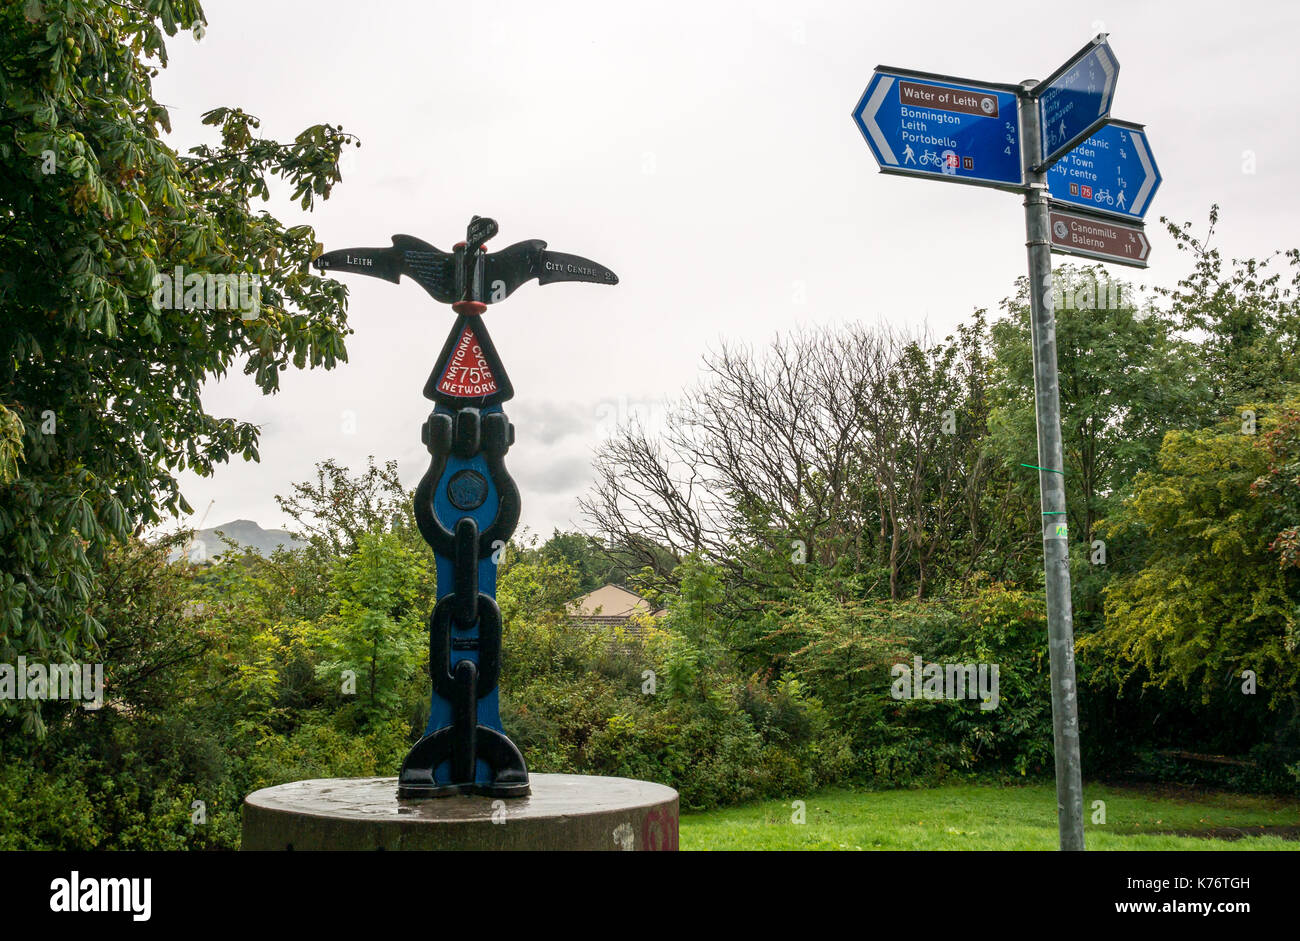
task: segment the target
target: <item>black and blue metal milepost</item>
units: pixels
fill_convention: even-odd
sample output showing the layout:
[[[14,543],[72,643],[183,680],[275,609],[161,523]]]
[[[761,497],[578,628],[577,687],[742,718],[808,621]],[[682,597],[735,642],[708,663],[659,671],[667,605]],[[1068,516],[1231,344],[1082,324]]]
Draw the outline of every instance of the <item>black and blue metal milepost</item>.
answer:
[[[498,682],[500,676],[502,619],[495,597],[497,562],[520,517],[520,494],[503,461],[514,440],[514,429],[501,408],[514,392],[482,317],[489,304],[499,302],[534,277],[541,285],[564,280],[614,285],[619,281],[611,270],[580,256],[548,251],[543,240],[528,240],[488,254],[484,246],[499,230],[493,219],[473,217],[465,238],[448,253],[408,235],[395,235],[389,248],[351,248],[324,253],[314,263],[319,270],[355,272],[398,283],[402,274],[417,282],[438,302],[450,305],[457,317],[422,393],[436,404],[421,432],[432,461],[415,492],[415,517],[421,533],[436,555],[438,599],[429,620],[432,703],[426,731],[405,758],[398,781],[400,798],[440,797],[466,793],[505,798],[529,795],[529,778],[523,755],[504,732],[499,715]]]

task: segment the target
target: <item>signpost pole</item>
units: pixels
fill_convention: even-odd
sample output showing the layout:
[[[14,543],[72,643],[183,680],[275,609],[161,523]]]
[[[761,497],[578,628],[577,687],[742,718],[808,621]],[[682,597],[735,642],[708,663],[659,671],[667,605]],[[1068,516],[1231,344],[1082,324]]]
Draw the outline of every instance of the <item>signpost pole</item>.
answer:
[[[1024,199],[1029,270],[1036,420],[1040,476],[1044,563],[1050,658],[1050,674],[1060,850],[1084,851],[1083,806],[1068,541],[1055,329],[1052,289],[1051,240],[1046,170],[1035,170],[1042,162],[1039,108],[1031,93],[1037,81],[1022,82],[1023,152],[1027,191]]]
[[[1052,251],[1145,268],[1150,247],[1141,222],[1161,179],[1141,126],[1109,118],[1120,63],[1101,33],[1045,80],[1003,85],[878,65],[852,114],[882,173],[1000,188],[1024,194],[1044,562],[1060,850],[1084,851],[1083,808],[1068,539],[1051,262]]]

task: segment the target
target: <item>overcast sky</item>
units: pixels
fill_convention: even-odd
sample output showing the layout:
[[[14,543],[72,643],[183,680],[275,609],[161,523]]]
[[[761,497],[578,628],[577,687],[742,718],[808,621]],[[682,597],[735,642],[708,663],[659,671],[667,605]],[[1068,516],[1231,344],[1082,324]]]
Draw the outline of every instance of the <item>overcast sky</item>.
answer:
[[[529,284],[485,315],[517,394],[505,407],[519,434],[507,464],[522,489],[523,524],[544,535],[580,523],[576,501],[590,482],[590,454],[602,436],[636,409],[654,415],[699,374],[701,353],[724,338],[760,346],[791,327],[863,320],[944,334],[977,307],[995,308],[1025,269],[1023,209],[1014,193],[881,175],[850,114],[879,63],[1004,84],[1045,77],[1097,32],[1106,31],[1121,68],[1111,116],[1144,124],[1164,180],[1147,217],[1152,247],[1148,272],[1130,271],[1136,283],[1172,283],[1188,270],[1157,222],[1160,214],[1204,228],[1210,203],[1223,207],[1216,243],[1228,257],[1258,255],[1299,244],[1294,166],[1300,145],[1295,106],[1300,3],[1030,3],[606,2],[373,2],[207,0],[208,30],[200,43],[178,34],[155,92],[170,109],[178,149],[213,139],[198,118],[213,106],[239,106],[263,119],[263,133],[285,141],[313,123],[341,124],[364,142],[343,163],[344,182],[311,214],[280,200],[267,207],[285,223],[311,222],[327,249],[387,245],[392,234],[409,233],[448,250],[475,213],[501,224],[491,249],[533,237],[605,264],[622,278],[619,286]],[[341,276],[351,289],[349,363],[332,371],[284,372],[280,394],[264,398],[240,371],[204,391],[210,411],[261,425],[261,464],[235,461],[208,479],[185,475],[183,491],[208,526],[243,517],[273,528],[285,522],[273,499],[328,456],[359,469],[368,455],[397,460],[410,487],[428,465],[419,429],[431,406],[420,392],[453,319],[414,283]]]

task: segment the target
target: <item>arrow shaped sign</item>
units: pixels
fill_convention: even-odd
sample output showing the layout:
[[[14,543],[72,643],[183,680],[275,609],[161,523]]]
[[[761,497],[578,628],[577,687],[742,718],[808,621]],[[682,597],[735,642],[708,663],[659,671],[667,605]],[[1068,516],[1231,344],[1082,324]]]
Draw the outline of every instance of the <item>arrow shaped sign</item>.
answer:
[[[1141,125],[1117,121],[1110,121],[1058,160],[1047,172],[1050,197],[1055,201],[1097,212],[1132,220],[1143,218],[1162,179]]]
[[[970,82],[948,76],[878,67],[852,114],[854,120],[877,160],[881,171],[954,182],[1014,189],[1023,184],[1017,87]]]
[[[494,219],[474,216],[467,227],[466,254],[473,254],[487,241],[496,235],[498,231],[498,226]]]
[[[1109,115],[1120,65],[1106,41],[1106,34],[1100,34],[1041,84],[1036,94],[1040,115],[1042,166],[1046,166],[1067,152],[1101,125]]]
[[[1141,223],[1129,223],[1072,212],[1059,211],[1054,205],[1049,214],[1052,248],[1053,252],[1087,257],[1134,267],[1145,268],[1150,247]]]

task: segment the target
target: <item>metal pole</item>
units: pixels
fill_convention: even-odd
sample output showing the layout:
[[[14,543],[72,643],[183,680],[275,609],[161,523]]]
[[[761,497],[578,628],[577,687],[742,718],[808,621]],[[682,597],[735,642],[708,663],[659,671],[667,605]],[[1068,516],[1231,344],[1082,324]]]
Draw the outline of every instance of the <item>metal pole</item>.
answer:
[[[1083,810],[1067,525],[1053,300],[1046,170],[1033,170],[1042,160],[1038,105],[1031,92],[1037,81],[1022,82],[1020,94],[1027,192],[1024,200],[1029,271],[1036,416],[1044,562],[1050,659],[1050,674],[1060,850],[1084,851]]]

